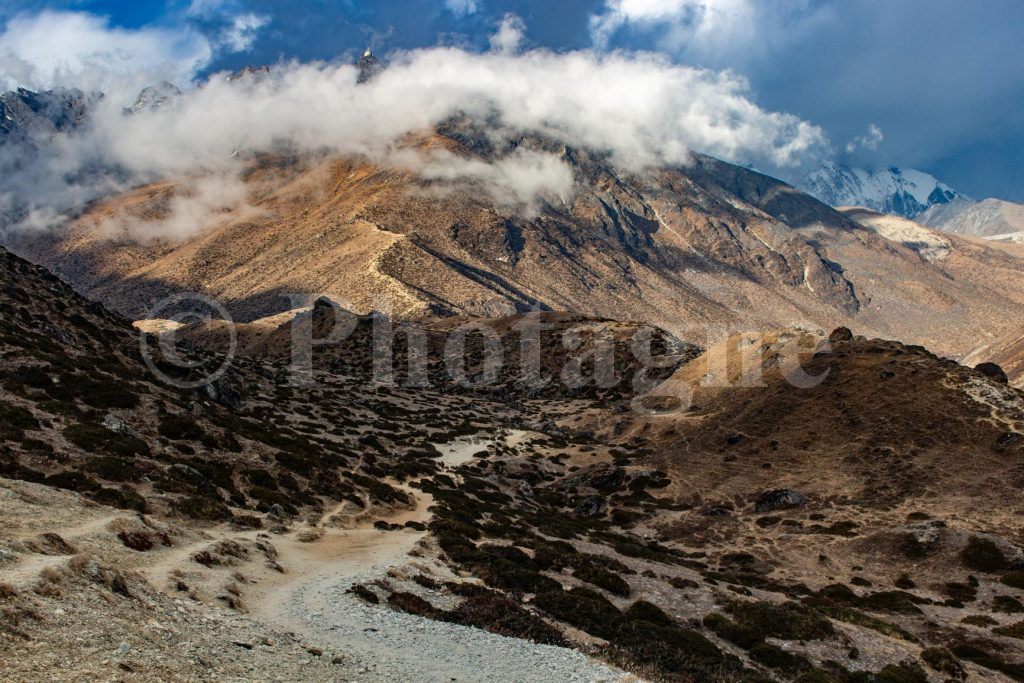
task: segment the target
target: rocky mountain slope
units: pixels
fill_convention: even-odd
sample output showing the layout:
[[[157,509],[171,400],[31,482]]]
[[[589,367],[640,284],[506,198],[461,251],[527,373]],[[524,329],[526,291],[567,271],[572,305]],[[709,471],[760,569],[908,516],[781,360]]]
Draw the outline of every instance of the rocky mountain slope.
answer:
[[[827,162],[820,168],[811,172],[800,181],[799,186],[811,195],[832,206],[863,206],[879,212],[911,218],[932,207],[940,207],[963,196],[928,174],[914,169],[903,169],[896,167],[874,170],[854,168],[833,162]]]
[[[1019,233],[1024,232],[1024,205],[991,198],[975,202],[960,198],[944,205],[932,207],[920,214],[916,219],[919,223],[944,232],[979,236],[997,240],[1006,240],[1013,241],[1015,237],[1019,240]]]
[[[135,318],[145,317],[155,302],[172,293],[193,290],[222,300],[235,318],[248,322],[296,307],[289,295],[326,295],[359,313],[386,308],[401,318],[458,314],[493,317],[538,308],[612,319],[667,322],[681,327],[718,326],[734,330],[773,329],[805,322],[826,327],[844,323],[953,354],[968,352],[979,329],[994,337],[1006,333],[1022,311],[1016,286],[988,283],[980,273],[970,281],[958,281],[910,248],[883,238],[779,181],[704,156],[691,166],[632,174],[617,171],[598,156],[548,142],[524,139],[520,145],[554,148],[572,168],[576,183],[570,200],[548,197],[532,212],[501,206],[477,185],[443,186],[405,167],[374,165],[358,159],[273,157],[254,158],[245,179],[249,200],[246,206],[218,211],[189,237],[175,242],[150,237],[193,189],[166,181],[93,203],[55,234],[27,233],[7,240],[19,254],[53,269],[83,293]],[[410,144],[419,151],[443,149],[466,159],[490,159],[486,134],[468,122],[453,122],[449,127]],[[1019,263],[1004,257],[993,273],[1019,272]]]
[[[567,386],[531,397],[516,391],[468,394],[461,386],[373,386],[358,332],[314,351],[318,380],[310,387],[291,386],[284,362],[271,353],[278,330],[256,337],[223,378],[205,388],[175,388],[157,380],[139,359],[139,343],[126,321],[85,300],[37,267],[0,251],[1,440],[0,453],[0,676],[22,678],[71,671],[150,678],[234,677],[387,680],[425,680],[471,656],[474,676],[493,681],[511,669],[527,680],[620,678],[624,669],[656,681],[1024,679],[1022,546],[1018,517],[1024,395],[987,374],[939,358],[921,348],[835,331],[828,340],[809,330],[730,339],[696,356],[689,350],[666,368],[674,379],[635,401],[624,391],[594,393]],[[322,305],[311,312],[318,334],[346,321]],[[548,317],[557,337],[590,320]],[[216,367],[220,354],[192,347],[189,357]],[[189,657],[167,655],[187,630]],[[502,338],[515,321],[487,321]],[[607,321],[613,335],[630,336],[630,327]],[[603,666],[567,650],[566,645],[605,660]],[[183,383],[201,367],[170,375]],[[159,354],[156,370],[174,370]]]

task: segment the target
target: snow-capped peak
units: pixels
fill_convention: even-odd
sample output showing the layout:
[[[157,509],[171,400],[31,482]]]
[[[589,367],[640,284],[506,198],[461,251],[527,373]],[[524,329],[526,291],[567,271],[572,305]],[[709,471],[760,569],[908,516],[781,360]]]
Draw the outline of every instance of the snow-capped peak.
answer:
[[[910,219],[933,205],[946,203],[962,195],[927,173],[913,169],[902,169],[897,167],[875,170],[848,167],[829,160],[820,168],[808,174],[800,183],[801,188],[822,201],[833,206],[862,206],[881,212],[901,215]]]

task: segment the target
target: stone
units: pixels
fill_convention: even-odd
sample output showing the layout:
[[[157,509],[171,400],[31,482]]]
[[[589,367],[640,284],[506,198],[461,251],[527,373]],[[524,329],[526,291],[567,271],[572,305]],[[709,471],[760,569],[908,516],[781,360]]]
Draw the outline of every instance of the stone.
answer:
[[[838,327],[831,332],[829,336],[829,340],[831,343],[842,342],[848,342],[853,340],[854,336],[851,330],[846,327]]]
[[[807,501],[806,497],[797,491],[790,489],[777,489],[762,493],[758,498],[755,504],[755,510],[759,513],[796,508],[804,505]]]
[[[1009,384],[1009,380],[1004,370],[997,364],[990,362],[984,362],[975,366],[974,370],[993,381],[1005,385]]]

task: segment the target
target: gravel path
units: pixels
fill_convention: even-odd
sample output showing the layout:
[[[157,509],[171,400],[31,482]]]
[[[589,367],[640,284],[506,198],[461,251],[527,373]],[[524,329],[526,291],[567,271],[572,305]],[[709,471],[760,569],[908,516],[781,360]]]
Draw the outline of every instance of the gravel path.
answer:
[[[385,607],[368,605],[344,591],[351,585],[381,576],[383,565],[356,576],[322,575],[297,587],[281,607],[291,627],[302,625],[301,635],[310,641],[345,655],[350,670],[364,674],[366,681],[402,681],[432,683],[439,681],[549,682],[554,681],[574,682],[625,681],[638,679],[603,665],[574,650],[546,645],[537,645],[524,640],[499,636],[480,630],[397,612]]]

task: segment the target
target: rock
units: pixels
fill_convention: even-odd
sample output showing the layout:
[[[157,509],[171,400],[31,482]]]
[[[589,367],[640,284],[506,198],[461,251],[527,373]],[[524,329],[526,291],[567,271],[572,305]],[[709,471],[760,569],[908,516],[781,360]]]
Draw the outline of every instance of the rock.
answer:
[[[136,436],[135,432],[131,428],[128,424],[111,414],[107,414],[103,419],[101,425],[112,432],[124,435]]]
[[[323,650],[317,647],[305,647],[306,651],[310,654],[316,657],[319,657],[323,655]]]
[[[1021,442],[1024,436],[1017,432],[1004,432],[997,440],[997,447],[1000,449],[1004,449],[1009,448]]]
[[[762,493],[758,498],[755,504],[755,510],[759,513],[796,508],[804,505],[807,501],[806,497],[794,490],[790,489],[778,489]]]
[[[288,516],[286,512],[280,504],[274,502],[270,507],[267,513],[268,517],[278,519],[283,519]]]
[[[1009,383],[1008,377],[1003,369],[997,364],[990,362],[984,362],[975,366],[975,370],[989,379],[998,383],[1006,385]]]
[[[206,385],[206,392],[210,399],[235,411],[240,411],[243,405],[241,395],[238,391],[222,380],[216,380]]]
[[[846,327],[838,327],[831,332],[829,336],[829,340],[831,343],[852,341],[854,338],[852,331]]]
[[[235,640],[231,642],[234,645],[247,650],[252,650],[254,646],[250,643],[243,641]]]
[[[575,508],[574,512],[577,516],[588,517],[595,517],[603,515],[607,509],[607,500],[602,496],[589,496],[580,501]]]

